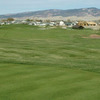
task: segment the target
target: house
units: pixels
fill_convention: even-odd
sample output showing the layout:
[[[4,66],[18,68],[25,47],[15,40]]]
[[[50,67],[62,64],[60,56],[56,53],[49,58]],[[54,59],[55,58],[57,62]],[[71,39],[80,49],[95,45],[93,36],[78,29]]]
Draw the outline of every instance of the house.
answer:
[[[6,23],[5,22],[1,22],[0,25],[5,25]]]
[[[64,22],[62,21],[60,21],[59,24],[59,26],[66,26]]]
[[[34,25],[34,23],[30,23],[27,25]]]
[[[14,24],[17,22],[15,21],[10,22],[13,24]]]
[[[23,20],[22,23],[23,24],[27,24],[27,21]]]
[[[73,22],[66,22],[65,25],[69,27],[72,27],[73,26],[77,24]]]
[[[40,23],[39,26],[46,26],[48,24],[44,23]]]
[[[57,24],[54,22],[50,22],[49,25],[51,26],[55,26]]]
[[[82,27],[89,26],[97,26],[97,23],[93,22],[81,21],[80,21],[76,24],[79,26],[84,26]]]
[[[87,22],[88,26],[97,26],[97,23],[93,22]]]
[[[8,22],[7,21],[6,25],[10,25],[12,23]]]

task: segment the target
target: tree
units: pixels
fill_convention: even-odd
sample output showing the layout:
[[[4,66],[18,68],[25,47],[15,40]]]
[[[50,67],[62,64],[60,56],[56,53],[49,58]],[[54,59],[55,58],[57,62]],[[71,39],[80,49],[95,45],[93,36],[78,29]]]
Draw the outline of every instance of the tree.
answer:
[[[36,19],[37,22],[42,22],[42,20],[40,20]]]
[[[28,22],[34,21],[31,19],[26,19],[27,23]]]
[[[7,19],[2,19],[1,22],[7,22]]]
[[[84,29],[84,27],[83,26],[75,25],[71,28],[76,29]]]
[[[48,20],[45,20],[45,22],[50,23],[52,21]]]
[[[69,23],[73,22],[69,19],[66,21]]]
[[[14,21],[14,18],[8,18],[7,21]]]

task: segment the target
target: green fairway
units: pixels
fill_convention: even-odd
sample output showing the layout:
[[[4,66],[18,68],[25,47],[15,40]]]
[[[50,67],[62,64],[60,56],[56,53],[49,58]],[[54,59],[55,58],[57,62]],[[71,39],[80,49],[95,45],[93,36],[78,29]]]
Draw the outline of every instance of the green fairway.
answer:
[[[10,25],[6,26],[0,26],[0,100],[100,100],[100,39],[98,38],[83,38],[85,37],[89,37],[90,35],[95,34],[100,35],[100,31],[95,31],[87,29],[82,30],[62,29],[58,28],[52,29],[47,29],[43,30],[42,28],[32,26],[24,25]]]

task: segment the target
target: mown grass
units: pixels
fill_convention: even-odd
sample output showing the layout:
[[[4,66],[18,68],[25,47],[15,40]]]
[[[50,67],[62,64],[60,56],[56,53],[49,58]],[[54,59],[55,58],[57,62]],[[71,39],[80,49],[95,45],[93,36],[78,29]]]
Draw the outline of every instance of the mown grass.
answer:
[[[73,100],[99,100],[100,98],[99,94],[100,94],[100,60],[100,39],[82,38],[82,37],[91,35],[92,34],[100,34],[100,31],[86,30],[78,30],[66,29],[68,30],[58,28],[54,29],[50,29],[42,30],[40,28],[26,25],[10,25],[8,26],[0,26],[0,100],[55,100],[66,100],[64,99]]]

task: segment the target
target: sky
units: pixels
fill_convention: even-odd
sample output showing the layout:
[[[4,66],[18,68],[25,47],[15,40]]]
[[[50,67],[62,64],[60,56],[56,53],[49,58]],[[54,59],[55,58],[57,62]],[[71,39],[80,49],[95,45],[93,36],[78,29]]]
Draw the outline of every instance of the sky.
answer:
[[[0,0],[0,15],[5,14],[18,13],[22,12],[35,11],[41,10],[52,9],[65,9],[63,10],[71,9],[86,8],[93,7],[100,8],[100,0]]]

